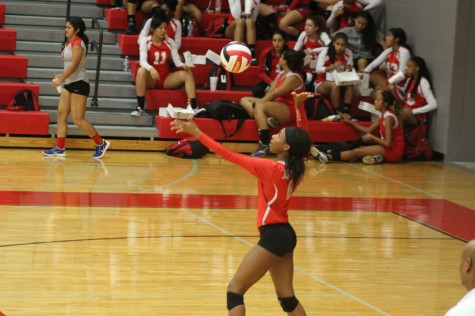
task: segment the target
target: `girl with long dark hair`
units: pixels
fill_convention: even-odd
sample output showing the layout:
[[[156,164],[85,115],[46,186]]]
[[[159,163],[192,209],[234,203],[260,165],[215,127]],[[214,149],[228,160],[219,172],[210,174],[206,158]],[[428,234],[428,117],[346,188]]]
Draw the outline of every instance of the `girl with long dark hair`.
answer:
[[[65,149],[65,144],[68,127],[68,117],[71,113],[73,123],[86,133],[94,142],[96,146],[96,151],[93,155],[93,158],[102,158],[109,147],[110,143],[102,138],[91,124],[84,119],[86,109],[86,105],[90,90],[90,86],[86,72],[86,57],[89,40],[85,33],[86,27],[84,21],[79,17],[73,17],[68,18],[65,27],[65,34],[68,40],[63,51],[61,56],[64,62],[64,70],[62,74],[56,75],[52,82],[52,86],[56,88],[60,87],[64,84],[62,88],[58,106],[57,123],[57,136],[55,146],[51,149],[43,151],[44,156],[66,156]]]
[[[320,94],[329,96],[332,105],[336,111],[348,112],[353,99],[354,91],[354,86],[352,85],[341,87],[336,85],[332,73],[334,71],[352,71],[353,57],[352,51],[347,48],[348,40],[345,34],[339,33],[334,36],[332,41],[328,47],[321,51],[318,57],[316,69],[317,77],[315,88],[316,92]],[[341,91],[344,90],[343,95],[343,106],[341,109]]]
[[[425,123],[427,118],[427,113],[436,109],[437,107],[437,103],[431,88],[431,77],[426,64],[423,58],[416,56],[409,58],[405,73],[408,78],[408,80],[403,90],[400,91],[401,100],[403,101],[404,107],[402,114],[402,119],[405,126],[414,126],[420,123]]]
[[[402,28],[391,28],[386,35],[385,41],[387,49],[386,49],[372,62],[363,71],[370,74],[370,82],[376,90],[392,90],[396,85],[400,88],[404,88],[405,72],[407,62],[411,56],[411,52],[406,42],[407,39],[406,34]],[[383,63],[386,62],[386,68],[382,74],[379,70],[373,71]]]
[[[303,307],[295,296],[293,285],[293,256],[297,241],[295,232],[288,220],[289,203],[293,193],[302,180],[305,173],[305,160],[310,150],[311,140],[308,134],[304,129],[297,127],[290,127],[284,128],[277,134],[273,135],[270,145],[270,151],[277,155],[277,161],[266,159],[257,159],[231,151],[200,131],[193,121],[185,121],[175,120],[172,124],[172,128],[178,132],[185,132],[199,139],[201,143],[223,158],[242,167],[258,179],[258,197],[257,224],[260,234],[260,240],[248,253],[242,261],[227,288],[227,303],[228,315],[245,315],[244,294],[269,271],[274,284],[277,296],[283,310],[290,315],[301,316],[307,315]]]
[[[362,11],[357,14],[354,21],[354,26],[347,27],[339,30],[334,34],[343,33],[348,37],[348,47],[353,53],[354,65],[358,72],[364,72],[364,70],[374,59],[385,47],[384,35],[377,30],[372,15],[365,11]]]
[[[342,114],[343,121],[349,124],[359,131],[364,133],[360,140],[365,143],[371,143],[374,145],[361,146],[351,149],[346,149],[340,144],[330,144],[316,147],[312,147],[312,155],[323,163],[330,161],[347,161],[352,162],[360,159],[367,164],[373,164],[380,163],[384,160],[391,162],[399,162],[402,158],[404,151],[404,137],[401,119],[402,106],[391,91],[381,91],[376,95],[375,102],[375,107],[381,114],[380,118],[375,121],[371,126],[365,127],[355,122],[346,114]],[[372,134],[376,129],[379,129],[379,137]]]
[[[260,98],[264,97],[267,90],[270,86],[272,82],[281,70],[280,68],[279,61],[282,54],[288,49],[287,42],[288,41],[287,34],[280,30],[276,30],[272,36],[272,46],[265,49],[261,52],[259,60],[259,71],[258,75],[261,80],[257,85],[252,88],[253,97]]]
[[[255,157],[263,157],[270,154],[270,149],[269,145],[270,139],[270,128],[277,124],[285,124],[289,122],[295,122],[295,115],[294,102],[292,92],[303,92],[305,88],[302,70],[305,53],[300,51],[298,52],[289,49],[282,54],[279,60],[279,65],[282,70],[275,78],[267,92],[263,98],[245,97],[240,100],[240,104],[245,108],[251,118],[254,118],[257,124],[260,141],[258,147],[252,154]],[[272,123],[267,119],[272,117]]]
[[[133,116],[139,116],[144,115],[145,99],[146,90],[154,88],[163,89],[175,89],[184,84],[186,93],[188,99],[188,103],[192,108],[196,108],[196,88],[193,74],[187,65],[181,61],[174,41],[169,39],[166,34],[168,22],[166,17],[160,15],[153,18],[151,22],[151,35],[143,38],[140,43],[140,67],[137,72],[136,81],[137,109],[130,114]],[[183,69],[172,72],[170,70],[170,58],[176,66]]]

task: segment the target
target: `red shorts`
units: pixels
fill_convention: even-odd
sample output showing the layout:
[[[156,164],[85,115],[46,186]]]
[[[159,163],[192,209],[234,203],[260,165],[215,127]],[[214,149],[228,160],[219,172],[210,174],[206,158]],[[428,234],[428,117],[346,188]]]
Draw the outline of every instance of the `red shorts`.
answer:
[[[167,77],[170,73],[168,72],[164,73],[160,73],[159,75],[159,79],[156,82],[155,88],[156,87],[158,89],[163,89],[163,86],[165,81]]]
[[[404,144],[400,144],[396,145],[394,144],[389,148],[384,148],[384,157],[385,161],[392,162],[397,162],[401,161],[404,151]]]

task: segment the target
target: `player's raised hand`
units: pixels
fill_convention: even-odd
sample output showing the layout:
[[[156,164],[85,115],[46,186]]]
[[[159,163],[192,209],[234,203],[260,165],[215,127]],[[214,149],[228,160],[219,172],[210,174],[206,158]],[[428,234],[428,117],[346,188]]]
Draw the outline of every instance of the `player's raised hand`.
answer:
[[[198,137],[201,133],[201,131],[196,124],[192,119],[188,120],[179,120],[175,119],[171,124],[171,129],[176,131],[176,133],[180,133],[182,132],[192,135],[190,136]]]

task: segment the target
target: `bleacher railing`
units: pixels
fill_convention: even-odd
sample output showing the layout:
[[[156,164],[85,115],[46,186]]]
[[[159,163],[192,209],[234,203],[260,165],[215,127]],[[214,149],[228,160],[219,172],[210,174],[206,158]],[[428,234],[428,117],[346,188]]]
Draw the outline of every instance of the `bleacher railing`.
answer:
[[[96,72],[95,79],[94,94],[91,101],[91,106],[94,107],[98,107],[98,89],[100,73],[101,65],[102,52],[103,36],[103,30],[97,18],[93,18],[91,28],[97,28],[99,32],[99,44],[98,42],[94,40],[90,43],[91,49],[93,52],[95,48],[97,52],[97,57]]]

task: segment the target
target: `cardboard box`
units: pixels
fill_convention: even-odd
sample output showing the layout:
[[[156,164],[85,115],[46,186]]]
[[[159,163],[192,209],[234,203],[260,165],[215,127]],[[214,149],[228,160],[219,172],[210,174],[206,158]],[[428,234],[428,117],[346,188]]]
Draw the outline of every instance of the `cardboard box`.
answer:
[[[194,117],[195,113],[193,109],[189,105],[185,110],[184,108],[174,107],[170,104],[168,104],[167,109],[167,111],[170,117],[176,119],[191,119]]]

